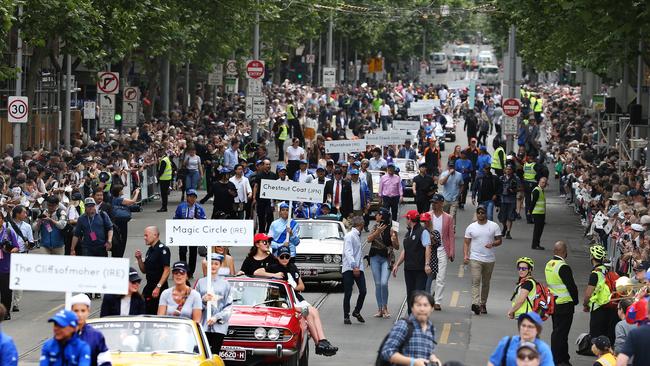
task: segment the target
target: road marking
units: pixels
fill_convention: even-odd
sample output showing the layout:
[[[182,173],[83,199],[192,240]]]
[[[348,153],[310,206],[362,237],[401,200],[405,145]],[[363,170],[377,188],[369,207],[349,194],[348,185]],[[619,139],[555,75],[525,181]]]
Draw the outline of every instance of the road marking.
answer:
[[[464,265],[460,265],[459,268],[458,272],[458,276],[459,278],[463,278],[464,276]]]
[[[460,294],[460,292],[458,291],[453,291],[452,294],[450,303],[450,307],[457,307]]]
[[[34,321],[37,321],[42,319],[50,314],[54,313],[63,308],[65,304],[61,304],[55,307],[43,314],[35,318]]]
[[[447,344],[451,329],[451,324],[449,323],[444,323],[441,335],[439,340],[439,344]]]

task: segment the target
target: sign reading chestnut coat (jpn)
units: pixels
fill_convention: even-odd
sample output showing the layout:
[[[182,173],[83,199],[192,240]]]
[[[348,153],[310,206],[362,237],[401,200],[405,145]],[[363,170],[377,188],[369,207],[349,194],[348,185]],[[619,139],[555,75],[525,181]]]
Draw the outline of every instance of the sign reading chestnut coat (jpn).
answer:
[[[343,140],[329,141],[325,141],[325,152],[329,154],[330,153],[347,153],[360,152],[365,151],[366,147],[366,142],[362,139],[357,140]]]
[[[314,202],[322,202],[324,195],[324,184],[301,183],[290,181],[284,181],[263,179],[261,182],[260,198],[269,199],[273,199],[291,201]]]
[[[421,125],[420,121],[400,120],[395,120],[391,123],[393,123],[393,127],[398,130],[419,130],[419,129]]]
[[[389,131],[372,134],[368,134],[365,136],[366,144],[369,145],[377,145],[381,146],[388,145],[399,145],[403,144],[407,140],[411,140],[415,139],[415,136],[406,134],[405,131]]]
[[[170,246],[205,246],[212,245],[235,246],[250,246],[253,241],[254,231],[254,224],[253,220],[180,220],[166,219],[165,245]]]

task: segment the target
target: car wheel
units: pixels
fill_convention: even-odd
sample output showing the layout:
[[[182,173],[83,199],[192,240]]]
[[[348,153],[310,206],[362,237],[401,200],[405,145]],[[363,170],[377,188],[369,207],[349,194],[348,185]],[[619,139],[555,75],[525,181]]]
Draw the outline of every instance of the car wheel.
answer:
[[[284,366],[300,366],[299,353],[296,353],[284,361],[281,365]]]
[[[310,348],[309,341],[307,341],[307,343],[305,346],[305,350],[302,357],[300,358],[299,362],[299,366],[308,366],[309,362],[309,356]]]

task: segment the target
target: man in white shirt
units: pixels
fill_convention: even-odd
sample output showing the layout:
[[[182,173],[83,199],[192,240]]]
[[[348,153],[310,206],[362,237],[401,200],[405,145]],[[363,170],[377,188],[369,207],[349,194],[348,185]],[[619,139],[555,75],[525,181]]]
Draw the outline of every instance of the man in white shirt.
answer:
[[[495,246],[496,247],[502,244],[501,230],[499,225],[492,221],[487,220],[487,209],[484,205],[479,205],[476,210],[477,221],[469,225],[465,231],[464,242],[464,264],[470,264],[472,283],[472,304],[471,309],[476,315],[483,314],[487,314],[486,304],[489,293],[491,276],[496,258]]]
[[[387,167],[387,161],[381,156],[382,152],[381,148],[377,147],[373,150],[372,154],[373,156],[369,161],[369,169],[372,170],[380,170]]]
[[[387,131],[388,129],[388,121],[389,123],[392,116],[392,115],[390,107],[386,104],[385,100],[382,100],[380,108],[380,119],[383,131]]]
[[[6,220],[16,233],[16,237],[19,245],[19,253],[27,253],[30,247],[33,245],[34,241],[32,227],[26,222],[28,213],[27,209],[21,205],[13,207],[12,214],[12,221]],[[7,309],[7,311],[17,312],[19,311],[19,307],[23,292],[22,290],[14,290],[12,293],[12,309]]]
[[[442,104],[446,103],[446,101],[448,97],[448,91],[443,86],[438,92],[438,96]]]
[[[237,164],[234,171],[235,175],[228,180],[236,187],[237,191],[237,195],[234,199],[234,217],[240,219],[244,219],[245,215],[246,204],[252,197],[252,189],[249,180],[243,174],[243,167],[241,164]]]
[[[354,284],[356,283],[359,292],[355,308],[352,314],[360,323],[366,323],[360,313],[366,296],[366,286],[364,273],[362,244],[360,238],[360,233],[364,226],[363,218],[359,216],[355,216],[352,220],[352,229],[345,235],[343,249],[342,268],[344,291],[344,298],[343,302],[344,312],[344,324],[351,324],[350,317],[350,301]]]

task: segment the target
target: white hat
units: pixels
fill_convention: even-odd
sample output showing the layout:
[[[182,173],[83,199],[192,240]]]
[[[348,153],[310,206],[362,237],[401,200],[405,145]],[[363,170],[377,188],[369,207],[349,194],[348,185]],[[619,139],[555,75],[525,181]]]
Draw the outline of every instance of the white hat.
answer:
[[[90,309],[91,304],[91,300],[90,299],[86,294],[82,293],[76,295],[71,298],[71,304],[72,306],[76,304],[82,304],[87,305]]]
[[[644,225],[650,224],[650,215],[644,215],[640,218],[640,222],[643,226]]]
[[[638,224],[634,223],[636,224],[632,224],[631,227],[633,231],[642,232],[646,231],[645,230],[642,225]]]

